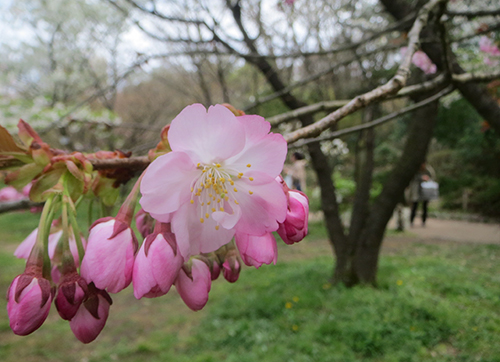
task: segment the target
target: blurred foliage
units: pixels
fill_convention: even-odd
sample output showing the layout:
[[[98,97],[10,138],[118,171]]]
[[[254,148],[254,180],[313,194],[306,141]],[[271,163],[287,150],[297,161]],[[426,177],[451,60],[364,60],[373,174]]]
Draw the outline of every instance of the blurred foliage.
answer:
[[[440,191],[443,207],[451,209],[462,209],[464,194],[468,199],[468,211],[477,212],[487,216],[500,217],[500,139],[486,124],[481,122],[481,118],[465,100],[458,98],[440,107],[438,115],[439,119],[435,133],[437,143],[433,147],[428,158],[431,165],[435,168],[440,186]]]

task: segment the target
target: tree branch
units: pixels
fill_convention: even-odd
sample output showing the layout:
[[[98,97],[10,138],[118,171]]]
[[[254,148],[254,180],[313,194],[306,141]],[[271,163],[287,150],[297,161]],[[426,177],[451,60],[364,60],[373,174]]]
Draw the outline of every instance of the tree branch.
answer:
[[[500,15],[500,9],[496,9],[492,10],[488,10],[466,11],[446,11],[445,13],[449,16],[453,17],[460,16],[468,18],[480,17],[485,16],[496,16]]]
[[[301,142],[294,143],[291,148],[297,148],[312,143],[335,139],[345,135],[376,127],[400,116],[425,106],[452,92],[455,88],[451,85],[432,96],[428,98],[390,114],[367,123],[340,130],[324,136],[311,139],[305,139]]]
[[[28,199],[23,199],[23,200],[8,202],[1,202],[0,205],[0,214],[3,213],[20,210],[25,210],[30,208],[35,207],[43,206],[43,203],[37,203],[32,201]]]

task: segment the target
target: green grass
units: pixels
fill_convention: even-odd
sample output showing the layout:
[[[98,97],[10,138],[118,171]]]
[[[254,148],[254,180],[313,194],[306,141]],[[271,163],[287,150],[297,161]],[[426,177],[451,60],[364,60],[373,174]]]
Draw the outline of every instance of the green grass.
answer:
[[[32,335],[23,338],[13,335],[8,325],[4,299],[0,299],[0,360],[6,362],[21,361],[192,361],[199,362],[220,361],[257,362],[274,361],[342,361],[398,361],[500,361],[500,246],[443,243],[437,244],[423,244],[405,240],[404,244],[382,257],[379,274],[379,288],[359,287],[348,289],[331,285],[327,282],[332,269],[329,247],[321,237],[325,234],[317,224],[310,227],[313,234],[299,246],[280,246],[280,259],[277,266],[264,266],[259,270],[244,268],[237,283],[229,284],[222,280],[214,282],[207,307],[202,311],[194,313],[185,307],[174,289],[165,297],[135,301],[130,289],[113,296],[114,301],[108,323],[98,339],[90,345],[82,345],[72,335],[67,323],[59,318],[54,308],[44,326]],[[37,225],[34,215],[0,215],[0,291],[4,293],[13,278],[23,270],[23,262],[11,256],[16,244]]]

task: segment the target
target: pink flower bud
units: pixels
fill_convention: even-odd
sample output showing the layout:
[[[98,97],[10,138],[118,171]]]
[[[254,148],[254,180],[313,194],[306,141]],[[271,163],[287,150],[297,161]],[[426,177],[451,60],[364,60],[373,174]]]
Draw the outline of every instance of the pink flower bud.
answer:
[[[249,266],[253,266],[258,269],[263,264],[269,264],[273,263],[276,264],[277,258],[277,246],[276,241],[272,233],[267,233],[262,236],[257,236],[240,233],[236,233],[235,238],[236,245],[240,253],[242,259],[245,264]]]
[[[212,281],[217,279],[219,276],[221,271],[221,267],[217,259],[212,259],[214,260],[210,259],[212,261],[211,278]]]
[[[11,186],[8,186],[1,189],[0,190],[0,201],[3,202],[7,202],[16,201],[20,200],[24,198],[23,194],[18,192],[15,188]]]
[[[14,279],[8,291],[7,296],[8,301],[7,308],[11,328],[16,335],[27,335],[33,332],[41,326],[47,317],[49,312],[52,299],[54,294],[49,281],[40,276],[36,276],[25,274],[21,274]]]
[[[413,55],[412,59],[412,63],[419,68],[426,74],[432,74],[436,73],[437,69],[437,67],[427,55],[426,53],[420,50],[417,50]],[[407,47],[402,47],[401,50],[401,54],[403,57],[406,53],[408,49]]]
[[[104,327],[108,317],[110,305],[112,304],[112,300],[106,291],[97,289],[92,283],[88,285],[88,297],[80,306],[78,310],[70,322],[70,327],[75,336],[83,343],[89,343],[96,339]]]
[[[14,255],[18,258],[28,259],[29,256],[34,245],[35,245],[38,232],[38,228],[37,228],[27,236],[15,250]],[[50,234],[49,233],[48,250],[49,256],[52,261],[54,259],[55,251],[62,235],[62,231],[60,229]],[[77,244],[70,228],[70,232],[69,243],[71,252],[73,255],[75,263],[78,267],[79,263],[79,258]],[[84,249],[86,246],[86,242],[84,238],[81,238]]]
[[[140,249],[134,263],[133,276],[134,295],[138,299],[145,297],[151,298],[160,296],[166,294],[175,280],[184,261],[183,257],[177,251],[176,243],[174,234],[170,232],[170,226],[162,223],[163,232],[155,232],[147,237]]]
[[[307,235],[308,229],[308,224],[309,204],[307,196],[302,192],[294,190],[288,190],[288,206],[286,218],[284,222],[279,224],[277,232],[286,244],[292,244],[300,241]]]
[[[237,281],[241,270],[241,266],[235,251],[231,251],[227,254],[226,254],[224,263],[222,264],[224,277],[228,282],[233,283]]]
[[[142,236],[144,238],[153,233],[155,221],[152,217],[141,208],[137,213],[135,217],[136,221],[136,225],[137,229]]]
[[[192,275],[188,276],[184,267],[180,270],[175,283],[176,288],[179,294],[187,306],[194,311],[201,310],[206,304],[208,300],[208,295],[211,288],[211,275],[209,267],[202,261],[197,259],[192,259],[192,265],[190,273]]]
[[[133,232],[129,225],[114,218],[104,218],[95,222],[91,229],[87,244],[86,252],[81,265],[81,276],[89,283],[93,282],[98,289],[107,289],[111,293],[116,293],[127,287],[132,282],[132,277],[135,254],[137,249],[137,241]]]
[[[55,300],[55,304],[61,318],[67,320],[71,320],[77,312],[87,293],[87,284],[84,279],[79,276],[76,271],[63,275],[63,279],[58,288],[58,292]]]

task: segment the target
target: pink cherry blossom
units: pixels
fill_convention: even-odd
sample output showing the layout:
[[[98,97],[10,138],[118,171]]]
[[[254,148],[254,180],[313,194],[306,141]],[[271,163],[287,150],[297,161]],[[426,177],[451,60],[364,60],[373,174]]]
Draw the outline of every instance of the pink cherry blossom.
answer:
[[[496,44],[494,44],[493,40],[490,38],[486,36],[482,36],[479,41],[479,46],[481,51],[488,54],[492,56],[500,56],[500,50]]]
[[[417,50],[413,55],[412,59],[412,63],[419,68],[426,74],[433,74],[437,72],[437,67],[427,55],[426,53],[420,50]],[[401,50],[401,55],[402,53],[403,57],[407,50],[407,47],[402,47]]]
[[[489,66],[493,66],[491,67],[498,66],[500,63],[500,59],[498,60],[493,60],[488,57],[485,57],[484,60],[484,64],[485,64]]]
[[[18,192],[15,188],[11,186],[8,186],[1,189],[0,190],[0,202],[6,202],[17,201],[22,199],[25,198],[23,194]]]
[[[135,216],[137,229],[142,236],[144,238],[145,238],[153,232],[154,226],[154,219],[147,213],[141,208],[136,214]]]
[[[27,335],[33,332],[41,326],[49,314],[50,307],[53,297],[49,281],[40,276],[36,277],[32,275],[22,274],[14,279],[8,291],[7,296],[8,303],[7,308],[11,328],[16,335]]]
[[[280,224],[277,232],[286,244],[291,244],[301,241],[307,234],[308,230],[308,224],[309,204],[308,197],[303,192],[289,189],[283,181],[281,183],[288,198],[288,205],[286,218],[284,222]]]
[[[89,283],[93,282],[98,289],[107,289],[111,293],[116,293],[127,287],[131,283],[135,254],[137,247],[137,241],[132,230],[128,225],[113,218],[106,218],[96,221],[90,231],[87,243],[86,251],[81,266],[81,276]]]
[[[225,259],[222,265],[222,269],[224,277],[228,282],[233,283],[237,281],[239,277],[241,269],[240,261],[235,252],[229,252],[225,257]]]
[[[277,230],[279,222],[284,220],[286,213],[286,198],[274,179],[282,170],[287,148],[284,138],[278,134],[269,133],[270,124],[258,116],[236,116],[223,105],[212,106],[207,111],[200,103],[186,107],[172,122],[168,134],[168,140],[172,151],[157,158],[145,172],[141,185],[142,198],[140,202],[143,208],[159,221],[166,222],[171,220],[172,230],[175,234],[181,255],[187,260],[192,255],[211,252],[228,243],[236,232],[258,235]]]
[[[170,231],[169,225],[168,229],[161,232],[155,232],[147,237],[141,247],[135,260],[133,272],[133,278],[134,294],[137,299],[144,297],[157,297],[166,294],[177,277],[179,271],[183,264],[183,258],[180,253],[176,253],[175,237]]]
[[[218,261],[215,257],[212,261],[211,259],[212,264],[211,275],[211,279],[212,281],[217,279],[219,276],[221,271],[221,267]]]
[[[88,287],[89,289],[89,293],[88,297],[80,306],[74,317],[70,320],[70,327],[75,336],[83,343],[89,343],[95,340],[105,326],[109,313],[109,309],[112,301],[109,295],[106,291],[97,289],[91,283]]]
[[[277,246],[276,241],[272,233],[267,233],[262,236],[255,236],[241,233],[237,233],[235,237],[235,242],[244,263],[249,266],[253,266],[258,269],[263,264],[270,264],[272,263],[276,264],[277,258]]]
[[[182,299],[189,308],[195,311],[200,310],[206,305],[211,287],[211,275],[209,267],[202,261],[198,259],[192,259],[191,277],[187,275],[186,271],[183,267],[180,271],[177,278],[175,284],[177,290]]]

